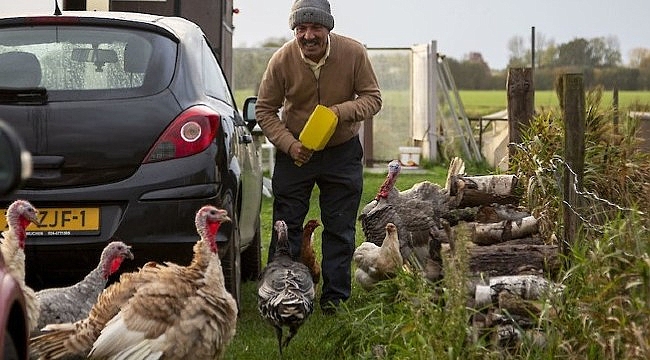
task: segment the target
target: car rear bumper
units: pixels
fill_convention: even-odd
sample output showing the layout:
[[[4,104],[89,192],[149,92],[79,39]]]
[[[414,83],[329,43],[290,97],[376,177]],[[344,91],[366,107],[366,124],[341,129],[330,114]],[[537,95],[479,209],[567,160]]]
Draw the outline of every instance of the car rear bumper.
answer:
[[[182,160],[182,164],[177,160],[142,165],[132,177],[116,183],[80,188],[35,190],[21,190],[13,194],[12,198],[28,199],[36,208],[100,208],[99,230],[96,234],[67,235],[63,232],[48,233],[46,225],[29,232],[26,247],[27,280],[30,285],[36,287],[61,283],[68,285],[81,279],[92,269],[96,267],[103,247],[110,241],[120,240],[132,246],[136,260],[125,262],[125,266],[139,266],[149,261],[187,263],[191,256],[193,243],[198,239],[194,220],[197,209],[207,204],[221,205],[221,183],[217,182],[217,172],[213,154],[208,151]],[[226,240],[223,235],[218,240]]]
[[[37,291],[44,288],[69,286],[83,279],[91,269],[97,266],[104,243],[85,243],[81,244],[65,244],[49,246],[43,245],[26,247],[26,265],[27,269],[26,282]],[[161,263],[171,261],[180,265],[187,265],[191,261],[193,246],[199,236],[195,236],[191,242],[165,243],[143,243],[135,244],[125,241],[128,245],[132,245],[134,260],[125,260],[117,273],[111,277],[111,281],[116,280],[122,272],[133,271],[150,261]]]

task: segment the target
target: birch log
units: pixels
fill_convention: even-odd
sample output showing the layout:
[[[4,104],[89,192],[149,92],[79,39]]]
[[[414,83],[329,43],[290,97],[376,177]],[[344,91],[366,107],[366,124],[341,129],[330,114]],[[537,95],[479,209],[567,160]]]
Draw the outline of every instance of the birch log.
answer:
[[[514,239],[527,237],[538,232],[538,228],[537,219],[532,216],[528,216],[518,220],[510,221],[506,220],[498,223],[485,223],[487,224],[477,223],[473,223],[472,241],[479,245],[491,245],[507,241]]]
[[[503,305],[507,308],[508,301],[514,303],[513,295],[523,300],[537,300],[544,296],[550,296],[558,294],[563,290],[564,286],[550,281],[540,276],[532,275],[519,275],[517,276],[499,276],[490,278],[488,285],[476,285],[474,305],[479,308],[494,304]],[[502,291],[508,294],[500,297]]]
[[[455,204],[457,208],[471,207],[495,203],[500,204],[517,204],[519,200],[518,196],[513,195],[513,191],[517,183],[517,177],[514,175],[501,175],[469,176],[455,175],[451,177],[449,195],[455,197]]]

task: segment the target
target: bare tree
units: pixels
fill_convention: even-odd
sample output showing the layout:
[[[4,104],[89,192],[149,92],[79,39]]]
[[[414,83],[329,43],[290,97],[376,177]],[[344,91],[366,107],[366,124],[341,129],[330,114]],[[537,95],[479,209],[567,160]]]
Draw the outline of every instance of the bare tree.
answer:
[[[630,50],[628,54],[629,58],[629,66],[633,68],[639,68],[642,63],[646,59],[650,59],[650,48],[635,48]]]
[[[510,54],[509,58],[508,67],[520,67],[525,66],[528,62],[526,57],[527,51],[525,46],[523,37],[519,36],[513,36],[508,42],[508,49]]]
[[[538,63],[540,67],[547,67],[551,66],[557,62],[559,50],[554,40],[550,40],[545,46],[538,54]]]
[[[554,39],[547,39],[543,33],[536,33],[535,38],[536,47],[535,51],[536,57],[535,62],[538,67],[544,67],[552,65],[555,61],[557,57],[558,50]]]

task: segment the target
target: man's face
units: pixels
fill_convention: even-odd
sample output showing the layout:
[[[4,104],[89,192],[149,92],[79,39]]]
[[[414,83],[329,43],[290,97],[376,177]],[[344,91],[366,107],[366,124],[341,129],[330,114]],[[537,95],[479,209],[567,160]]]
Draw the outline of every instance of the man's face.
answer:
[[[312,61],[317,62],[324,56],[327,48],[327,41],[329,30],[323,25],[315,23],[302,23],[295,27],[295,36],[304,55]]]

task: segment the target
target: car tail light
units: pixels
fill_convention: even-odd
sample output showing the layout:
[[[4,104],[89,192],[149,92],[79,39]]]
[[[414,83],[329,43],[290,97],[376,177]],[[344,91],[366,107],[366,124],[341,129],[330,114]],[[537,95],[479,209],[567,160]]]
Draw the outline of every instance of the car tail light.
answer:
[[[198,153],[206,149],[211,143],[215,137],[220,123],[220,116],[216,112],[205,106],[195,106],[184,111],[172,122],[153,146],[145,158],[144,163],[149,163],[185,157]]]

